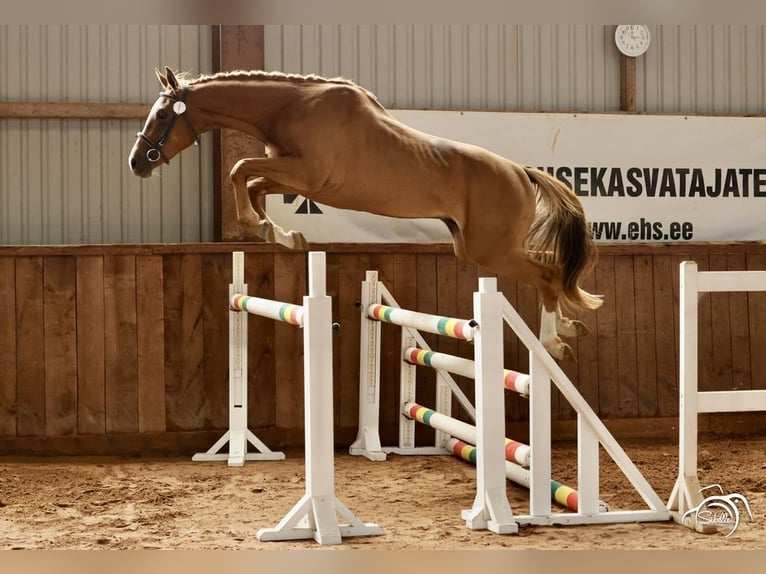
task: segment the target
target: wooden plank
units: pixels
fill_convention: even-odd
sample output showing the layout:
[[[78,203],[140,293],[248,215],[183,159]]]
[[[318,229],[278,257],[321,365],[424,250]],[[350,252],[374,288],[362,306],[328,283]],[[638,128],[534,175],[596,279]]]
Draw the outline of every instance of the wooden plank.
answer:
[[[678,311],[677,288],[674,284],[674,274],[675,260],[672,256],[653,254],[653,290],[655,334],[655,347],[657,370],[657,379],[656,383],[657,391],[657,411],[656,416],[678,416],[678,327]]]
[[[136,256],[136,291],[138,406],[138,420],[139,432],[160,432],[166,429],[165,410],[165,380],[164,362],[165,356],[163,290],[163,263],[161,255]]]
[[[75,305],[76,301],[76,262],[74,257],[46,257],[43,267],[44,287],[44,349],[45,371],[45,424],[47,436],[74,435],[77,431],[77,346]]]
[[[613,418],[617,416],[619,411],[618,398],[619,375],[618,371],[617,326],[618,322],[616,289],[615,284],[615,257],[602,255],[595,270],[596,291],[604,296],[604,303],[597,313],[597,332],[599,367],[598,377],[599,387],[599,399],[595,409],[600,418]]]
[[[0,103],[0,118],[45,119],[145,119],[153,104],[149,103],[91,102],[17,102],[6,101]]]
[[[334,340],[337,344],[333,350],[339,358],[338,370],[339,378],[339,395],[335,399],[340,405],[337,422],[340,426],[356,427],[358,423],[359,387],[360,334],[362,309],[354,304],[361,299],[361,284],[365,277],[366,270],[370,268],[370,259],[368,255],[354,254],[342,257],[338,264],[338,297],[335,305],[337,314],[341,327]]]
[[[655,318],[653,259],[652,255],[639,255],[633,258],[634,269],[635,301],[635,328],[637,371],[637,398],[638,402],[637,417],[649,417],[658,416],[658,394],[657,351],[656,347],[657,329]]]
[[[576,369],[571,369],[567,366],[565,371],[594,411],[598,408],[599,388],[598,361],[598,310],[578,310],[576,314],[572,313],[573,317],[583,322],[590,332],[573,341],[568,340],[576,354]],[[559,408],[559,420],[575,420],[576,412],[566,400],[561,400]],[[596,284],[595,271],[582,277],[580,284],[582,288],[591,293],[599,294]]]
[[[625,112],[636,112],[636,58],[620,54],[620,111]]]
[[[711,296],[726,295],[718,293],[701,293],[698,300],[698,350],[699,354],[698,375],[698,390],[712,390],[715,383],[714,341],[713,314],[713,303],[718,301]],[[697,255],[692,256],[688,254],[685,260],[693,259],[697,262],[699,271],[710,271],[708,256]]]
[[[104,315],[105,337],[105,397],[106,433],[123,433],[136,432],[138,427],[137,349],[136,308],[136,281],[135,256],[117,256],[104,258]]]
[[[204,418],[204,400],[202,336],[203,328],[201,255],[183,254],[176,257],[166,257],[163,266],[164,281],[165,351],[166,426],[170,430],[190,430],[202,427]]]
[[[16,287],[17,305],[15,310],[17,330],[17,354],[16,358],[17,372],[17,404],[18,408],[17,429],[17,436],[43,436],[45,432],[45,395],[43,289],[43,257],[21,257],[16,260]]]
[[[204,356],[203,361],[204,405],[204,429],[227,429],[229,420],[229,392],[228,379],[229,343],[228,320],[229,311],[228,296],[231,279],[231,256],[224,254],[212,254],[202,256],[203,324]]]
[[[614,257],[616,327],[617,359],[617,417],[636,417],[638,413],[638,381],[637,376],[638,366],[637,362],[635,309],[636,301],[634,278],[634,269],[632,257]]]
[[[277,323],[271,319],[250,315],[248,319],[248,363],[249,367],[248,382],[248,419],[251,425],[258,426],[277,425],[277,396],[278,374],[276,360],[276,337]],[[249,295],[275,300],[275,259],[273,254],[247,254],[245,261],[245,279],[248,284]],[[302,340],[298,337],[292,347],[297,362],[302,363]],[[302,304],[300,299],[305,293],[301,292],[296,300],[287,302]],[[301,386],[300,395],[295,399],[299,401],[303,395]]]
[[[285,323],[276,323],[275,328],[274,343],[276,378],[276,426],[289,429],[304,428],[304,376],[303,361],[304,355],[302,330]],[[274,258],[274,298],[285,303],[302,304],[302,298],[307,292],[307,259],[305,253],[285,253]]]
[[[15,261],[10,258],[1,258],[0,263],[0,317],[4,318],[0,323],[0,436],[15,437],[17,433],[17,366],[16,361],[17,347],[16,334],[17,330],[16,317],[16,280]]]
[[[728,390],[732,388],[732,360],[730,308],[729,303],[730,293],[722,292],[709,294],[711,314],[712,360],[713,371],[704,378],[705,386],[701,385],[700,390],[712,391],[717,390]],[[727,271],[728,255],[721,254],[719,255],[709,255],[710,271]]]
[[[766,292],[750,292],[748,296],[748,308],[749,346],[751,359],[750,368],[752,389],[766,389],[766,353],[762,352],[766,344]],[[747,254],[747,270],[766,270],[766,253],[761,254]]]
[[[748,293],[744,292],[729,293],[730,340],[731,350],[731,369],[732,389],[751,389],[753,382],[750,366],[751,362],[749,343],[750,336],[748,302]],[[741,253],[728,255],[727,262],[727,269],[731,271],[747,270],[746,254]]]
[[[78,376],[78,434],[102,434],[106,432],[105,391],[105,338],[104,275],[104,257],[94,255],[77,256],[77,344]]]

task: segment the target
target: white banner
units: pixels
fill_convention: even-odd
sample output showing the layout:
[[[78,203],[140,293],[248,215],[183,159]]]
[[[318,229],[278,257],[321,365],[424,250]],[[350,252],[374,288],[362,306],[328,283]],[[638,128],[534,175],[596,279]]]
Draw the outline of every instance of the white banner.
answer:
[[[524,165],[545,169],[570,185],[581,199],[598,242],[735,241],[766,241],[766,118],[584,114],[540,114],[396,110],[391,114],[416,129],[450,139],[479,145]],[[393,219],[313,204],[301,197],[268,196],[267,211],[282,227],[301,230],[310,242],[450,242],[446,227],[439,221]]]

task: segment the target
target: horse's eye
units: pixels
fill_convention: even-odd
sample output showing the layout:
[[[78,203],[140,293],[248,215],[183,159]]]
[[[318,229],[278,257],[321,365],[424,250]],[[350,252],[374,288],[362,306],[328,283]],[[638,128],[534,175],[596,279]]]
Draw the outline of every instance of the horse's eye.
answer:
[[[169,116],[168,115],[167,111],[163,110],[160,110],[157,114],[158,119],[163,120],[167,118]]]

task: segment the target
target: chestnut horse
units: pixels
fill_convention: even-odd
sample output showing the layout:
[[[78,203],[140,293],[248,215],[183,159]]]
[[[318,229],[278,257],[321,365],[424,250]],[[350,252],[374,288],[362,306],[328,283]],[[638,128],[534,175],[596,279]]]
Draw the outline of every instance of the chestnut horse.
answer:
[[[181,82],[168,67],[164,73],[154,70],[164,90],[153,106],[129,156],[130,169],[138,176],[149,177],[154,169],[199,139],[198,134],[217,128],[229,128],[251,134],[266,146],[266,157],[240,159],[229,174],[234,187],[239,230],[243,238],[259,238],[297,249],[308,249],[301,232],[285,231],[270,219],[256,199],[262,194],[297,194],[329,206],[401,218],[436,218],[442,220],[452,234],[455,254],[488,271],[533,285],[541,294],[543,305],[540,340],[555,358],[572,357],[571,348],[559,338],[588,332],[582,323],[562,317],[560,303],[589,310],[600,307],[602,300],[579,287],[578,280],[595,262],[596,252],[580,201],[569,188],[545,172],[523,166],[480,147],[439,138],[408,127],[392,117],[370,92],[347,80],[254,71],[222,73]]]

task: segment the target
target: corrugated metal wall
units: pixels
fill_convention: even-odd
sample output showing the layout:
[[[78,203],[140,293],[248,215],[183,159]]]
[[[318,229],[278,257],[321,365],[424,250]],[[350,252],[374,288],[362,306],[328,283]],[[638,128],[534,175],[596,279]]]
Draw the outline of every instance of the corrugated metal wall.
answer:
[[[393,108],[459,109],[556,112],[561,111],[603,112],[620,110],[619,54],[614,44],[614,26],[597,25],[333,26],[293,26],[266,26],[265,51],[266,69],[349,77],[375,92],[383,104]],[[649,51],[637,61],[637,111],[650,113],[766,114],[765,74],[766,56],[766,25],[722,25],[649,26],[653,39]]]
[[[267,69],[347,77],[372,90],[385,106],[402,109],[416,108],[533,111],[557,111],[564,110],[605,111],[619,108],[619,58],[607,27],[587,25],[558,26],[516,25],[489,25],[296,26],[265,26],[265,61]]]
[[[0,119],[0,244],[119,243],[210,241],[213,235],[212,142],[206,135],[200,148],[189,149],[149,180],[141,181],[127,170],[127,155],[144,120],[92,120]],[[194,73],[210,73],[212,65],[211,32],[210,26],[0,26],[0,101],[99,102],[153,102],[160,89],[153,72],[154,67],[166,65]]]
[[[637,63],[637,109],[649,113],[747,114],[766,114],[766,25],[675,25],[651,26],[652,42],[650,49]]]

